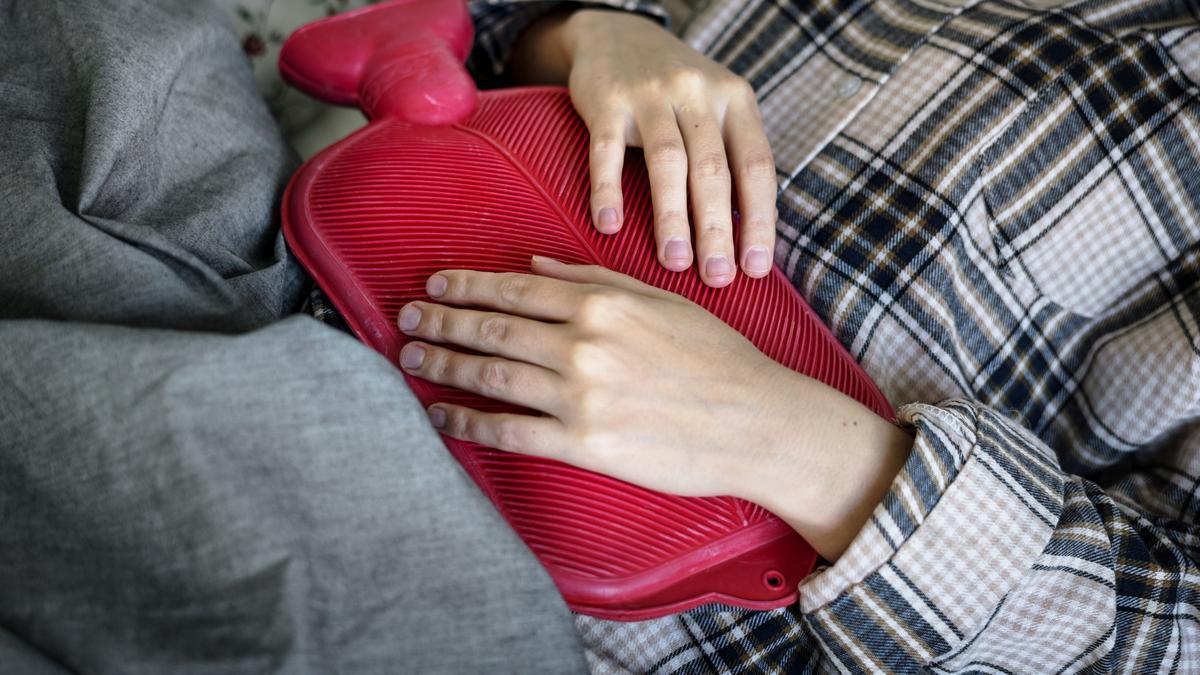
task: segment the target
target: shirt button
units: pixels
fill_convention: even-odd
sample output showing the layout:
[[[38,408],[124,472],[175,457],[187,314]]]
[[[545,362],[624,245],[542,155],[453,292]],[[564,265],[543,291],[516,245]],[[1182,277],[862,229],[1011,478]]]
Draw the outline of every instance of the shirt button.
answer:
[[[862,79],[853,75],[848,75],[841,80],[837,86],[836,91],[839,97],[848,98],[857,93],[862,88]]]

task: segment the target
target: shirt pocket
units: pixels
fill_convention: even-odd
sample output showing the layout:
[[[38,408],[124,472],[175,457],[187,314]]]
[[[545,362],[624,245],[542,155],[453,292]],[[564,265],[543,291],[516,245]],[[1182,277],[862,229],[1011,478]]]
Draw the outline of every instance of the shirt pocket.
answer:
[[[1153,283],[1153,276],[1198,243],[1197,218],[1200,213],[1200,117],[1196,102],[1196,88],[1152,34],[1136,33],[1108,41],[1082,55],[1030,98],[1013,122],[983,151],[982,194],[993,261],[1017,288],[1024,287],[1075,314],[1091,317],[1116,309]]]

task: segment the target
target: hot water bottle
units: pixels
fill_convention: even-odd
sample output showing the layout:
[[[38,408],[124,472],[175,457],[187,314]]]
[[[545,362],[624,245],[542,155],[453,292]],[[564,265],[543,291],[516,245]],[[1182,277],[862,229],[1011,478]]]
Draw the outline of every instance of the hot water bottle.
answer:
[[[605,266],[693,300],[736,329],[774,360],[847,393],[883,416],[892,417],[888,402],[777,269],[760,281],[741,275],[722,290],[705,287],[696,272],[670,273],[656,262],[647,174],[639,152],[631,151],[624,168],[625,226],[615,236],[598,234],[589,219],[588,133],[562,88],[526,88],[478,92],[462,64],[472,42],[472,25],[464,3],[454,0],[395,0],[323,20],[300,29],[284,44],[279,63],[286,79],[320,100],[361,107],[371,123],[310,160],[293,178],[283,204],[284,231],[291,248],[339,310],[359,338],[394,362],[406,340],[396,327],[397,312],[408,302],[425,298],[424,282],[434,272],[451,267],[527,273],[531,254]],[[627,620],[649,619],[714,601],[757,610],[775,608],[795,601],[797,584],[813,569],[817,554],[779,518],[751,503],[730,497],[684,498],[658,493],[550,460],[523,456],[446,438],[446,446],[548,570],[572,610],[605,618]],[[515,407],[410,377],[408,383],[424,405],[445,401],[489,411],[518,411]]]

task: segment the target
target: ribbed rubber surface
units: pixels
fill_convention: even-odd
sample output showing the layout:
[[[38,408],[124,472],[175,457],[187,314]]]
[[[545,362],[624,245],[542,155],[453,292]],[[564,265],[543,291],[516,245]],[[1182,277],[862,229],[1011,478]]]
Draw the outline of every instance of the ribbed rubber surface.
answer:
[[[542,88],[484,93],[473,117],[454,127],[415,127],[392,120],[379,120],[310,161],[294,180],[285,203],[285,230],[292,246],[362,339],[394,361],[405,339],[395,327],[395,317],[405,302],[424,298],[424,281],[435,271],[448,268],[527,272],[530,254],[546,255],[568,262],[601,264],[692,299],[747,336],[759,349],[782,364],[834,386],[886,417],[892,414],[885,399],[778,271],[758,282],[739,275],[727,289],[707,289],[694,272],[669,273],[655,261],[649,191],[644,166],[637,152],[628,155],[624,179],[627,224],[618,235],[600,235],[590,224],[588,212],[587,135],[562,89]],[[620,620],[649,618],[714,600],[758,609],[780,606],[795,599],[795,585],[814,565],[815,553],[780,520],[759,507],[733,498],[680,498],[644,490],[616,480],[551,461],[515,455],[446,439],[447,445],[550,572],[573,609]],[[446,401],[498,412],[518,408],[412,378],[408,379],[423,404]]]

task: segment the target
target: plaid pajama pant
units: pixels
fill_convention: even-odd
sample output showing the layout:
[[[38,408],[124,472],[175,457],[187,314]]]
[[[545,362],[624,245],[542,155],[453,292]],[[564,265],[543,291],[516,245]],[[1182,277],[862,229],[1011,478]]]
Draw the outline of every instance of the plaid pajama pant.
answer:
[[[779,220],[776,262],[887,394],[916,435],[915,451],[843,558],[801,582],[799,605],[768,613],[713,606],[653,621],[618,623],[577,616],[594,672],[801,672],[916,671],[957,672],[1200,671],[1200,525],[1200,88],[1200,6],[1185,1],[925,0],[712,0],[682,30],[686,42],[747,79],[756,90],[777,162]],[[479,34],[472,64],[481,74],[498,74],[519,31],[558,2],[472,1]],[[654,2],[594,3],[664,17]]]

